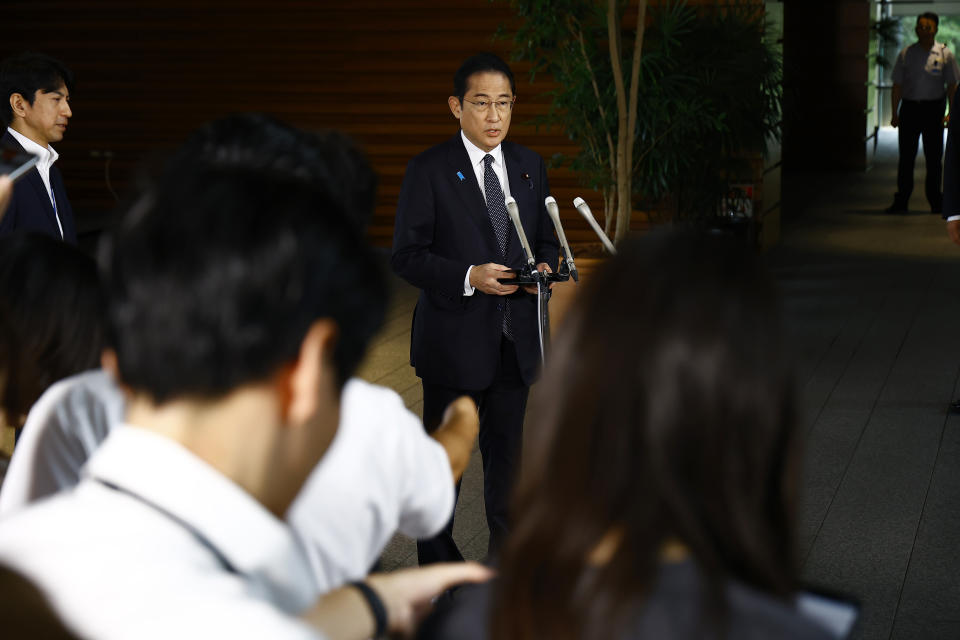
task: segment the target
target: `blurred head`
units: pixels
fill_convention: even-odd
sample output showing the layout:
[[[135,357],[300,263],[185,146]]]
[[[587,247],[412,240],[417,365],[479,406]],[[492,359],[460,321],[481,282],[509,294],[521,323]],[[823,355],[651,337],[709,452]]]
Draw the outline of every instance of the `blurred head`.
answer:
[[[26,52],[4,59],[0,64],[0,118],[5,126],[11,127],[44,147],[62,139],[72,112],[69,102],[75,79],[71,71],[59,61],[43,54]]]
[[[0,593],[4,594],[0,601],[0,617],[4,622],[5,638],[42,638],[50,640],[76,640],[78,637],[65,627],[41,591],[29,580],[14,570],[0,565]]]
[[[201,128],[179,150],[157,184],[136,203],[104,253],[110,338],[124,384],[160,403],[179,397],[217,398],[246,383],[266,381],[279,368],[295,360],[308,328],[318,319],[330,319],[338,328],[334,357],[339,385],[352,374],[382,319],[387,298],[384,278],[356,223],[365,212],[346,212],[343,207],[372,201],[372,194],[343,195],[355,188],[316,176],[337,173],[325,164],[329,152],[320,138],[302,137],[298,132],[266,118],[242,116],[226,118]],[[332,133],[330,139],[338,146],[346,139]],[[359,172],[370,175],[364,162]]]
[[[102,248],[102,264],[107,290],[110,352],[106,359],[132,394],[127,419],[175,439],[236,482],[280,518],[337,433],[340,391],[359,363],[386,310],[386,283],[376,258],[363,239],[357,215],[343,209],[354,204],[348,188],[317,179],[326,156],[307,153],[322,143],[299,141],[297,132],[266,119],[230,118],[209,124],[191,136],[156,182],[142,194],[115,235]]]
[[[493,53],[480,53],[470,58],[463,63],[454,76],[454,94],[448,98],[448,106],[459,121],[464,134],[475,145],[486,152],[492,150],[504,140],[508,132],[511,120],[513,103],[516,96],[514,77],[508,65]]]
[[[360,148],[344,133],[334,130],[304,132],[264,114],[242,113],[227,116],[209,123],[198,129],[168,162],[167,173],[176,173],[199,164],[224,168],[234,167],[252,169],[259,167],[310,183],[327,194],[360,229],[365,228],[372,214],[375,202],[377,178]]]
[[[605,637],[654,582],[666,542],[680,543],[700,568],[719,609],[724,579],[734,578],[774,595],[786,595],[793,586],[793,515],[796,466],[794,392],[783,345],[774,285],[751,251],[731,239],[691,232],[657,233],[628,244],[585,287],[554,346],[553,357],[534,399],[534,422],[526,432],[525,457],[514,506],[515,524],[502,561],[502,580],[495,637]],[[611,557],[593,568],[588,560],[600,541],[611,534],[616,543]]]
[[[6,374],[6,383],[3,387],[2,408],[9,423],[19,426],[31,406],[48,386],[62,378],[98,366],[103,342],[103,301],[95,262],[76,248],[46,235],[18,233],[0,238],[0,314],[3,318],[0,333],[0,370]]]

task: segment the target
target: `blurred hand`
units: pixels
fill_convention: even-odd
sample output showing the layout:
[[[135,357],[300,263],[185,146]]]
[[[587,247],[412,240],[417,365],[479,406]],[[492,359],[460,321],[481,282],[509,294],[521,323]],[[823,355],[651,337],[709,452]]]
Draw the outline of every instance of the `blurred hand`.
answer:
[[[445,410],[441,424],[449,424],[463,422],[473,431],[472,436],[476,436],[479,429],[479,423],[477,415],[477,407],[473,399],[469,396],[464,395],[457,398],[450,403]]]
[[[893,128],[897,128],[899,124],[899,118],[898,114],[894,114],[891,118],[891,122],[890,123]]]
[[[440,426],[430,434],[445,450],[449,459],[454,482],[458,482],[469,463],[474,442],[478,434],[479,428],[479,419],[476,405],[470,396],[461,396],[450,403],[446,409]]]
[[[432,600],[448,588],[464,583],[484,582],[493,576],[493,571],[481,565],[473,562],[463,563],[440,563],[421,568],[405,569],[385,574],[370,574],[365,581],[377,592],[386,607],[388,622],[388,633],[411,637],[416,630],[417,625],[431,608]]]
[[[0,219],[1,221],[12,198],[13,186],[12,181],[6,176],[0,176]]]
[[[948,236],[950,237],[951,241],[956,244],[960,245],[960,220],[955,220],[953,221],[949,221],[946,223]]]
[[[518,285],[508,285],[499,283],[497,278],[516,278],[515,274],[511,273],[504,273],[511,269],[501,264],[491,263],[481,265],[476,265],[470,271],[469,279],[470,285],[481,291],[490,295],[494,295],[503,296],[511,294],[518,289]]]

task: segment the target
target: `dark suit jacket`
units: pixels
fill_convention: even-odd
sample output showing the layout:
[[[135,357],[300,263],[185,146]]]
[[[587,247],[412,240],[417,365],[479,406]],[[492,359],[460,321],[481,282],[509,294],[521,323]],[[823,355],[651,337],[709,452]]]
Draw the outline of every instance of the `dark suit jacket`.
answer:
[[[411,342],[411,363],[425,382],[467,390],[479,390],[489,387],[496,373],[500,350],[504,299],[477,291],[471,296],[463,296],[464,279],[469,266],[495,262],[517,269],[526,263],[520,242],[512,228],[503,259],[475,173],[459,132],[451,139],[413,158],[407,166],[397,209],[392,258],[393,271],[422,290],[414,314]],[[517,201],[522,223],[538,263],[545,262],[555,269],[558,262],[558,246],[543,202],[549,191],[543,158],[526,148],[506,141],[501,143],[511,194]],[[538,333],[537,297],[521,290],[511,296],[511,321],[521,373],[528,386],[534,380],[540,361]]]
[[[13,197],[6,213],[0,221],[0,235],[5,235],[19,230],[44,233],[59,239],[61,236],[54,209],[41,177],[37,169],[33,168],[14,185]],[[72,244],[77,244],[76,228],[72,208],[67,197],[63,180],[59,169],[54,165],[50,171],[50,182],[57,204],[57,210],[63,229],[63,239]],[[0,145],[22,151],[22,146],[5,128]]]
[[[960,114],[953,109],[960,107],[958,100],[960,92],[956,93],[950,108],[951,117],[948,126],[948,132],[943,169],[943,187],[942,214],[944,219],[954,215],[960,215]]]

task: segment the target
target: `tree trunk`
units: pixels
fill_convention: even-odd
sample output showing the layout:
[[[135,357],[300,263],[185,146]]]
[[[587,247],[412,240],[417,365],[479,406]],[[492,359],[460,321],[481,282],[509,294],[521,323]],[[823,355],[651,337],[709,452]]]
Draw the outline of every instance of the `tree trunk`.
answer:
[[[623,228],[629,229],[630,199],[630,168],[627,164],[627,144],[633,141],[627,140],[628,117],[626,88],[625,87],[620,56],[620,15],[617,9],[617,0],[608,0],[607,23],[610,56],[618,108],[618,130],[616,152],[617,213],[615,242],[619,242],[624,237]]]
[[[629,102],[627,108],[627,117],[625,139],[625,166],[622,174],[623,182],[620,186],[621,198],[626,198],[625,202],[621,200],[621,215],[617,220],[616,242],[620,241],[629,234],[632,211],[632,190],[633,146],[636,130],[641,57],[645,24],[646,0],[639,0],[631,74]],[[621,121],[621,128],[625,124]]]

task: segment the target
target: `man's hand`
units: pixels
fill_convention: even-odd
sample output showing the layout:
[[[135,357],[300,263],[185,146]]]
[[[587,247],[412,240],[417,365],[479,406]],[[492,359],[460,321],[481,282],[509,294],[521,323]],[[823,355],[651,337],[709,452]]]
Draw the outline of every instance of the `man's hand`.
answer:
[[[366,581],[380,597],[386,607],[388,622],[388,633],[411,637],[416,630],[417,625],[429,610],[433,599],[447,589],[458,584],[484,582],[493,576],[492,570],[473,562],[464,563],[440,563],[421,568],[399,570],[388,574],[370,574]]]
[[[497,278],[516,278],[515,274],[511,273],[503,273],[510,271],[510,268],[500,264],[491,263],[480,265],[476,265],[470,271],[469,279],[470,285],[483,292],[490,295],[505,296],[513,293],[518,289],[518,285],[508,285],[499,283]]]
[[[537,266],[537,271],[540,272],[546,271],[548,273],[552,273],[551,267],[546,263],[539,263]],[[534,295],[538,294],[538,287],[535,285],[524,285],[524,289],[527,293],[534,294]],[[554,283],[550,282],[548,286],[552,290]]]
[[[956,244],[960,245],[960,220],[954,220],[946,222],[948,236],[950,237],[951,241]]]
[[[12,181],[6,176],[0,176],[0,220],[2,220],[5,212],[9,204],[12,197],[13,187]]]
[[[897,128],[899,124],[899,115],[895,112],[891,118],[891,119],[890,123],[893,128]]]

